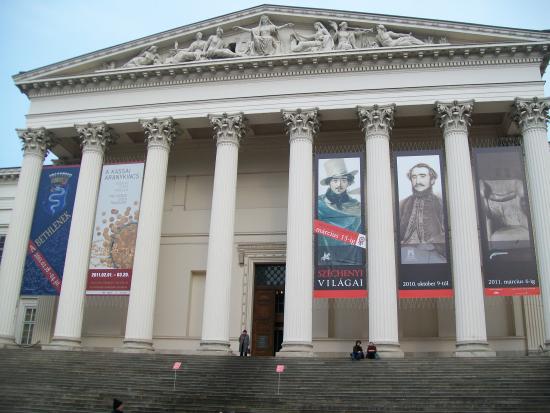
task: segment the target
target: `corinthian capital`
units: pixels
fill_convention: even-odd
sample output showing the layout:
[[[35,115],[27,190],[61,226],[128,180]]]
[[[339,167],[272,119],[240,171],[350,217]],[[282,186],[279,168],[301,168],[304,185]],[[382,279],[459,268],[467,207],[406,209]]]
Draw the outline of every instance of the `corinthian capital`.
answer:
[[[104,122],[92,124],[90,123],[83,125],[74,125],[80,137],[82,150],[84,151],[99,151],[103,153],[107,146],[115,142],[117,137],[113,130]]]
[[[453,101],[452,103],[436,102],[434,109],[436,113],[436,123],[445,131],[456,130],[467,131],[467,130],[471,123],[471,115],[473,111],[474,100],[470,100],[468,101]]]
[[[514,101],[514,110],[512,114],[512,118],[518,124],[522,131],[523,131],[533,128],[547,128],[547,123],[549,118],[550,98],[546,98],[540,99],[535,97],[531,99],[526,99],[516,98]]]
[[[320,123],[317,108],[304,110],[298,109],[295,111],[287,111],[283,110],[281,111],[284,125],[286,131],[289,135],[291,141],[301,139],[305,139],[313,142],[313,138],[319,132]]]
[[[54,143],[53,135],[44,128],[30,128],[26,129],[16,129],[16,131],[23,144],[24,155],[33,155],[45,158],[48,151],[53,145]]]
[[[144,129],[146,140],[148,144],[148,148],[155,147],[162,147],[168,149],[173,143],[176,136],[176,122],[171,117],[159,119],[155,118],[148,120],[140,119],[139,121]]]
[[[396,110],[396,105],[394,104],[381,106],[377,105],[369,107],[358,106],[357,111],[361,127],[366,136],[376,134],[383,134],[389,136],[394,124],[394,114]]]
[[[211,125],[214,130],[214,138],[217,142],[217,145],[229,143],[230,144],[234,144],[238,146],[240,141],[245,134],[246,126],[246,120],[242,112],[235,114],[230,114],[224,113],[220,116],[214,115],[208,115]]]

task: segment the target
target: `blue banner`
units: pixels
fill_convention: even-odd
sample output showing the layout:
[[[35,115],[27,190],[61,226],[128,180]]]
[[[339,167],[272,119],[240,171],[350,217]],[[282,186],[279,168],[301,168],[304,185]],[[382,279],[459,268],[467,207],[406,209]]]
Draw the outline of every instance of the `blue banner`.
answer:
[[[64,266],[73,209],[80,166],[44,166],[41,176],[25,264],[21,295],[59,295]]]

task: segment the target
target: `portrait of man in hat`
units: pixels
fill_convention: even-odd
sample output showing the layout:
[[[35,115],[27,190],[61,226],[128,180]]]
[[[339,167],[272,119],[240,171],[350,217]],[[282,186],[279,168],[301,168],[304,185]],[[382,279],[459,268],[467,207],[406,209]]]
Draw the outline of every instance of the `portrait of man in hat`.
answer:
[[[360,199],[359,164],[359,158],[334,158],[330,159],[320,159],[319,172],[325,170],[325,175],[320,180],[320,186],[317,204],[317,219],[326,223],[355,232],[361,232],[362,220],[361,215],[362,211]],[[323,235],[318,235],[318,265],[363,265],[363,249]],[[357,162],[357,168],[349,169],[347,163]],[[352,185],[356,188],[351,189]]]

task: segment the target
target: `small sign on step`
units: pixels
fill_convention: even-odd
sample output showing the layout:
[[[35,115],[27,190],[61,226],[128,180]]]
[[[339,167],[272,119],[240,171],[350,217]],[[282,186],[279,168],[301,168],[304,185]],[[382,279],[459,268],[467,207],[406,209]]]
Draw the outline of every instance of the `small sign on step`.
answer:
[[[279,373],[283,373],[285,369],[285,365],[277,365],[276,368],[276,372]]]
[[[179,370],[181,368],[182,362],[174,362],[172,369],[175,370]]]

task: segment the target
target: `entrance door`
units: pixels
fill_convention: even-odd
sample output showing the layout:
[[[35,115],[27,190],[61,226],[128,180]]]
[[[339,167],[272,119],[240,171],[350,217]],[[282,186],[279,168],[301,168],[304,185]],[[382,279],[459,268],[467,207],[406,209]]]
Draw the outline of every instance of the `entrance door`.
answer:
[[[255,269],[255,282],[253,312],[252,335],[252,342],[251,351],[253,356],[274,356],[276,352],[280,350],[283,336],[284,310],[284,296],[285,264],[256,264]]]

